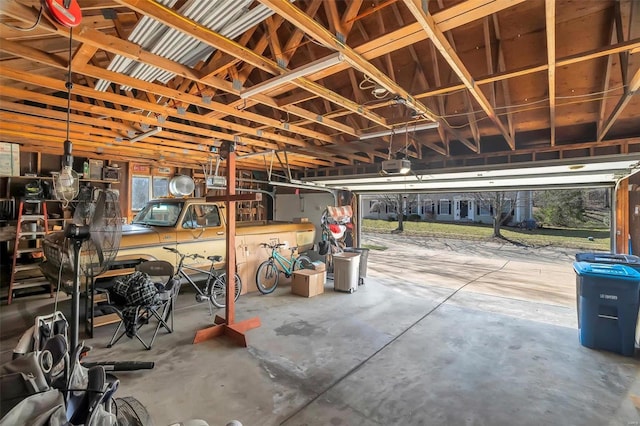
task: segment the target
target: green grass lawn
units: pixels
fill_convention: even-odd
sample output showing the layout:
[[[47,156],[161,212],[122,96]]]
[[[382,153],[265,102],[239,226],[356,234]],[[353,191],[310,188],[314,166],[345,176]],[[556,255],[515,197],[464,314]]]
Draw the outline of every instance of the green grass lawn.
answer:
[[[549,246],[565,247],[586,250],[603,250],[608,251],[610,247],[610,234],[609,229],[576,229],[542,228],[529,231],[522,229],[503,227],[501,232],[504,237],[514,242],[534,247]],[[434,222],[410,222],[404,221],[404,234],[411,235],[420,235],[447,238],[482,240],[490,239],[492,234],[492,227],[488,225],[474,224],[458,224]],[[364,219],[362,228],[366,232],[374,232],[389,233],[397,228],[397,221],[391,222],[382,220]]]

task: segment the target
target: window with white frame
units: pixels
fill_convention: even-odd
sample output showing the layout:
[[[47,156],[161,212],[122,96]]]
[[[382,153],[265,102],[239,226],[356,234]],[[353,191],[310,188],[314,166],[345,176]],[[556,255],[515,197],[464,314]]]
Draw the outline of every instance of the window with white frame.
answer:
[[[450,215],[451,213],[451,201],[447,199],[441,199],[440,201],[439,199],[438,210],[438,214],[443,215]]]

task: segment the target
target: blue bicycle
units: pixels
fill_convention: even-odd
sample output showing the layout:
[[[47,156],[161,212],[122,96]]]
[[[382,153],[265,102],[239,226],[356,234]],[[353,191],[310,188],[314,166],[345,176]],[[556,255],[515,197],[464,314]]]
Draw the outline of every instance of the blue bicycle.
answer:
[[[269,258],[259,265],[256,275],[256,282],[258,290],[263,294],[270,294],[276,289],[278,282],[279,274],[282,273],[288,278],[297,270],[308,268],[311,264],[310,258],[305,255],[296,256],[297,247],[291,247],[291,256],[287,258],[278,252],[278,248],[286,246],[286,244],[280,243],[275,243],[271,244],[263,243],[259,246],[271,249],[271,254]]]

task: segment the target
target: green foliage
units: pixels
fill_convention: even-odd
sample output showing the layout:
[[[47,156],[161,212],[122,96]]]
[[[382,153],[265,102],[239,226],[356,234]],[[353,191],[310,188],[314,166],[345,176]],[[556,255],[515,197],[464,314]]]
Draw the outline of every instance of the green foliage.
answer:
[[[537,221],[546,225],[568,227],[577,225],[584,221],[585,207],[585,202],[584,191],[580,190],[548,190],[537,192],[535,201],[538,208],[534,213],[534,216]]]

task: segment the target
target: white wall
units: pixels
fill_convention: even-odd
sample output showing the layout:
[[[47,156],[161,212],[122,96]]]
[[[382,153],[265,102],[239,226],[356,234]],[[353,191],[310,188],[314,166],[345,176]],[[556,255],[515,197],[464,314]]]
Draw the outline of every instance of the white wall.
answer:
[[[316,242],[320,241],[322,233],[321,226],[321,218],[322,214],[328,205],[334,206],[334,199],[332,194],[325,192],[319,193],[301,193],[300,195],[290,194],[276,194],[275,199],[275,210],[274,219],[277,221],[290,221],[296,217],[304,217],[308,218],[310,222],[314,224],[316,228]]]

